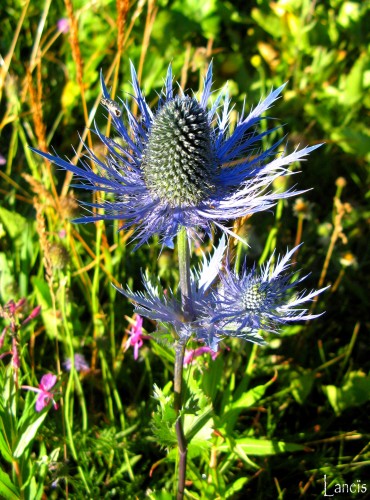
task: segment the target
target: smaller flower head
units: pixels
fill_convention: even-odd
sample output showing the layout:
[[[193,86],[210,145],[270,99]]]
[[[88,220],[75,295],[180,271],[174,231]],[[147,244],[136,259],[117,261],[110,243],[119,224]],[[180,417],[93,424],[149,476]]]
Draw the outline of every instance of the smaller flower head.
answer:
[[[59,409],[57,404],[54,399],[55,391],[54,387],[57,381],[57,376],[53,374],[49,373],[42,376],[38,389],[34,387],[28,386],[22,386],[23,389],[29,390],[38,393],[35,407],[37,412],[40,412],[52,402],[55,410]]]
[[[241,275],[226,267],[225,273],[220,275],[221,284],[218,290],[212,295],[216,305],[212,322],[216,324],[220,330],[225,335],[245,338],[261,329],[269,332],[278,333],[280,325],[294,321],[311,320],[321,315],[309,314],[308,309],[299,307],[304,303],[309,302],[315,297],[326,289],[314,290],[308,293],[304,291],[292,297],[291,291],[306,278],[305,277],[292,281],[293,273],[285,273],[290,264],[289,260],[299,247],[295,247],[283,257],[277,259],[276,265],[272,269],[273,255],[258,274],[255,267],[248,271],[244,265]]]

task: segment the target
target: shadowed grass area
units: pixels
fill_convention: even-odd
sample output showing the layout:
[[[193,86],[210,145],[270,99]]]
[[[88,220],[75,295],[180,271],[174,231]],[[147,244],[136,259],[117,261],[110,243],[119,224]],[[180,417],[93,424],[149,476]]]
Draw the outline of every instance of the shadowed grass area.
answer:
[[[149,104],[155,108],[169,62],[176,78],[185,89],[199,89],[209,63],[213,59],[215,99],[226,80],[235,106],[229,116],[233,127],[244,105],[247,112],[272,90],[287,81],[287,88],[268,116],[276,118],[276,132],[264,138],[264,149],[288,133],[287,151],[326,142],[306,161],[290,166],[297,175],[275,181],[274,189],[311,189],[298,199],[280,200],[274,210],[235,221],[233,230],[248,242],[248,247],[230,238],[229,251],[237,266],[266,263],[274,250],[281,254],[304,241],[293,259],[302,276],[310,273],[304,284],[308,291],[328,285],[332,288],[311,304],[311,313],[327,312],[317,320],[283,327],[279,336],[262,333],[268,344],[264,348],[235,338],[224,341],[215,360],[206,352],[184,368],[185,436],[190,440],[184,498],[321,498],[327,492],[359,499],[368,489],[370,457],[368,420],[370,393],[368,325],[369,215],[368,196],[370,135],[367,119],[369,104],[368,4],[338,0],[273,2],[167,1],[70,2],[3,0],[0,46],[0,341],[0,498],[175,498],[177,455],[172,381],[175,352],[170,344],[153,340],[157,324],[144,318],[143,345],[135,354],[133,337],[138,326],[132,304],[110,284],[142,290],[141,270],[158,275],[165,290],[178,287],[177,252],[161,245],[156,238],[133,253],[132,230],[119,230],[119,220],[78,226],[69,221],[86,213],[76,202],[72,177],[31,152],[30,147],[68,157],[75,165],[90,146],[99,159],[107,153],[93,131],[94,119],[105,135],[115,137],[106,108],[100,105],[100,69],[113,99],[127,101],[134,116],[139,112],[131,97],[129,62],[133,61]],[[58,382],[47,391],[60,408],[35,412],[36,394],[21,386],[38,388],[43,374],[58,374]],[[212,247],[207,238],[193,248],[192,264],[197,264]],[[87,202],[110,200],[110,194],[78,191],[78,199]]]

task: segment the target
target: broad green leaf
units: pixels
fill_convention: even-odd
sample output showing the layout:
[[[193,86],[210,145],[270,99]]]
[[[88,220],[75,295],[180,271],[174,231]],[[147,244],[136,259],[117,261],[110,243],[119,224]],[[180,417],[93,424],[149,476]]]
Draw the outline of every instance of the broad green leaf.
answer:
[[[282,453],[308,450],[306,449],[308,448],[303,445],[281,441],[269,440],[250,438],[240,438],[242,439],[237,439],[233,442],[235,446],[239,447],[242,451],[248,455],[263,456],[276,455]],[[217,447],[218,451],[223,452],[229,452],[233,451],[229,443],[225,442]]]
[[[338,128],[332,131],[331,135],[331,139],[335,142],[347,153],[366,158],[370,159],[370,132],[364,125],[360,124],[357,126],[352,126],[348,127]]]
[[[268,386],[272,384],[269,382],[264,385],[260,385],[253,388],[243,394],[236,400],[231,402],[225,406],[225,410],[221,416],[219,425],[221,426],[225,425],[228,431],[228,433],[232,431],[239,415],[242,411],[252,406],[263,397]]]
[[[281,37],[283,33],[283,26],[280,19],[272,13],[267,14],[256,8],[253,8],[251,12],[251,16],[256,23],[274,38],[276,39]]]
[[[310,393],[312,389],[315,377],[315,375],[311,372],[308,371],[302,374],[301,374],[295,378],[293,378],[291,386],[293,398],[300,404],[303,404]],[[294,377],[294,373],[292,373],[291,376]]]
[[[2,498],[5,500],[15,500],[20,498],[19,490],[17,488],[12,482],[7,473],[1,469],[0,470],[0,498]]]
[[[33,440],[37,432],[47,415],[47,411],[43,411],[36,419],[35,421],[31,423],[20,436],[14,450],[13,457],[17,458],[21,457],[27,447]]]
[[[27,225],[27,219],[15,212],[10,211],[4,208],[0,207],[0,219],[8,234],[12,240],[17,240],[24,232]]]
[[[366,68],[368,64],[368,57],[364,54],[358,59],[357,59],[346,78],[344,92],[342,96],[342,102],[344,105],[351,106],[357,102],[361,100],[364,95],[364,73]]]
[[[32,280],[37,299],[37,303],[41,306],[41,313],[42,317],[47,333],[50,338],[54,339],[56,334],[58,335],[58,339],[62,340],[61,334],[58,334],[59,328],[59,326],[61,321],[55,314],[52,307],[52,302],[49,288],[45,280],[38,278],[34,277]]]
[[[224,360],[222,356],[219,356],[213,361],[209,363],[207,368],[203,370],[203,372],[200,377],[201,386],[205,394],[214,402],[216,398],[219,387],[220,380],[221,380],[224,368]]]
[[[249,478],[247,477],[243,477],[236,480],[236,481],[231,484],[225,493],[225,498],[235,498],[234,495],[238,492],[242,490],[242,489],[249,480]]]
[[[184,422],[184,430],[186,437],[189,443],[194,437],[201,438],[205,440],[210,440],[213,430],[213,423],[211,419],[213,410],[212,405],[210,405],[202,411],[200,415],[185,415]]]
[[[0,293],[1,299],[4,304],[8,302],[9,300],[14,298],[14,293],[15,279],[13,273],[13,268],[14,264],[11,259],[11,257],[7,258],[7,255],[1,251],[0,256],[0,267],[1,271],[0,288]]]
[[[349,408],[362,405],[370,400],[370,376],[366,376],[362,371],[354,371],[349,374],[347,379],[341,388],[331,385],[323,386],[323,390],[335,412],[339,414],[346,409]]]
[[[10,448],[9,450],[9,445],[4,436],[4,430],[0,428],[0,450],[1,454],[5,460],[9,463],[12,463],[12,456]],[[2,427],[1,423],[0,424]]]

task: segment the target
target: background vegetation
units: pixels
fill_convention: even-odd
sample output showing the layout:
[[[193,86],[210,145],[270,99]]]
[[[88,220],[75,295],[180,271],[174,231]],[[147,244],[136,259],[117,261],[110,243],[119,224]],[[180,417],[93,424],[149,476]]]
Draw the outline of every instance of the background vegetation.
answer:
[[[157,241],[133,253],[129,232],[117,232],[119,223],[75,226],[68,221],[83,210],[74,204],[70,177],[29,152],[29,145],[77,161],[83,150],[79,135],[101,155],[104,151],[89,129],[94,119],[109,135],[104,110],[100,107],[99,69],[116,97],[127,98],[130,92],[129,59],[134,62],[147,97],[154,106],[168,65],[172,61],[174,74],[185,88],[198,89],[210,59],[214,61],[215,90],[228,81],[236,112],[256,104],[272,88],[289,81],[282,98],[270,113],[285,125],[289,147],[326,142],[298,167],[302,172],[294,178],[300,189],[310,188],[302,202],[283,201],[273,213],[260,214],[238,224],[237,228],[249,241],[250,249],[235,247],[236,256],[262,262],[276,246],[280,252],[303,240],[297,259],[310,289],[331,283],[331,288],[314,307],[327,313],[314,323],[284,328],[280,337],[269,337],[266,349],[238,341],[224,342],[221,355],[214,361],[206,354],[185,371],[188,389],[195,395],[197,431],[190,449],[187,489],[188,498],[321,498],[326,474],[329,493],[340,483],[368,485],[370,458],[368,416],[370,408],[370,352],[368,335],[369,221],[368,193],[370,137],[368,120],[370,73],[368,41],[369,3],[359,1],[329,0],[314,2],[306,0],[250,1],[193,0],[81,1],[1,0],[0,133],[0,305],[27,298],[15,321],[19,323],[38,305],[42,313],[18,331],[20,368],[15,365],[11,331],[7,330],[0,358],[0,496],[7,498],[147,498],[165,499],[174,497],[176,450],[158,447],[165,440],[166,402],[170,399],[173,359],[172,349],[147,339],[137,362],[124,347],[133,316],[131,304],[110,285],[123,283],[140,289],[139,268],[159,274],[166,287],[177,283],[176,255],[166,249],[157,260],[160,248]],[[22,385],[36,386],[46,372],[59,373],[63,402],[58,410],[35,414],[34,394],[18,388]],[[86,371],[66,370],[62,363],[76,353],[83,354],[91,367]],[[1,330],[11,323],[3,309]],[[144,327],[149,334],[156,326],[145,320]],[[89,192],[78,192],[79,199],[90,200]]]

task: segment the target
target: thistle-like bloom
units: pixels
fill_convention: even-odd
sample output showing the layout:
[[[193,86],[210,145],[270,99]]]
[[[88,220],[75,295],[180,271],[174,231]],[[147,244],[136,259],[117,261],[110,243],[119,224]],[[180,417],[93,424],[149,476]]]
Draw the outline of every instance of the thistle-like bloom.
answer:
[[[224,272],[220,274],[221,283],[218,289],[213,294],[212,299],[215,305],[212,321],[223,335],[246,338],[251,334],[260,330],[274,333],[278,333],[280,325],[292,322],[313,319],[321,314],[310,314],[308,309],[301,307],[329,287],[309,292],[303,291],[295,294],[291,291],[308,276],[293,280],[294,273],[286,272],[290,265],[290,259],[299,246],[287,252],[284,257],[279,257],[274,267],[272,266],[274,254],[258,273],[255,267],[248,271],[245,264],[240,275],[232,270],[227,266]]]
[[[143,274],[143,283],[145,288],[145,292],[133,292],[128,289],[126,290],[117,288],[120,292],[135,303],[135,312],[140,315],[156,321],[160,323],[169,324],[173,327],[179,340],[186,342],[193,334],[197,340],[205,341],[204,327],[204,322],[208,319],[210,287],[218,275],[226,246],[225,238],[222,237],[218,246],[209,260],[204,256],[200,269],[191,271],[191,306],[195,317],[194,321],[185,321],[180,296],[170,290],[163,291],[159,281],[152,277]],[[214,350],[217,350],[214,344],[209,346]],[[214,330],[213,324],[209,326]]]
[[[40,151],[36,152],[56,165],[75,174],[83,182],[78,187],[90,190],[107,192],[112,197],[107,201],[86,206],[105,210],[104,214],[99,211],[90,216],[79,218],[74,222],[89,222],[99,220],[123,220],[122,229],[136,225],[136,237],[138,246],[149,240],[152,235],[159,234],[165,244],[171,245],[180,225],[190,229],[201,228],[209,232],[212,222],[228,232],[227,228],[223,225],[226,221],[271,208],[278,199],[298,194],[292,190],[280,193],[270,192],[271,183],[279,176],[292,174],[286,167],[316,149],[318,145],[297,150],[286,156],[278,150],[282,140],[278,141],[265,151],[261,150],[261,139],[275,129],[258,134],[255,127],[283,90],[284,85],[273,91],[246,116],[243,110],[232,134],[230,128],[230,101],[226,87],[212,105],[208,107],[211,94],[212,78],[212,62],[204,80],[203,90],[199,99],[192,95],[185,95],[182,89],[175,96],[171,66],[169,67],[157,110],[152,110],[147,103],[138,82],[135,70],[131,64],[131,74],[135,100],[141,114],[137,119],[131,112],[127,103],[120,105],[111,99],[102,76],[101,81],[103,96],[102,101],[111,116],[119,141],[106,137],[96,127],[96,133],[108,150],[108,154],[103,160],[87,147],[87,160],[82,160],[79,167],[61,158]]]
[[[58,404],[54,401],[55,390],[52,390],[55,385],[57,381],[57,376],[53,374],[49,373],[42,376],[38,389],[34,387],[28,386],[22,386],[23,389],[29,390],[38,393],[35,407],[37,412],[41,411],[52,402],[55,410],[59,409],[58,408]]]

